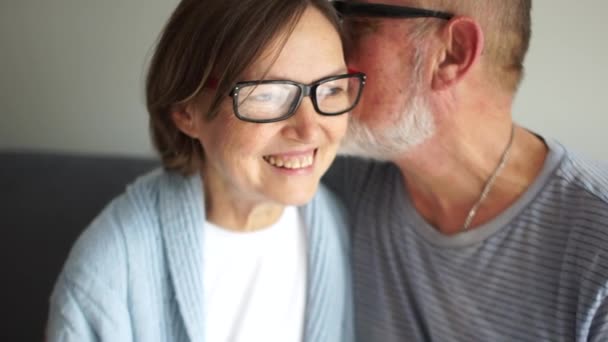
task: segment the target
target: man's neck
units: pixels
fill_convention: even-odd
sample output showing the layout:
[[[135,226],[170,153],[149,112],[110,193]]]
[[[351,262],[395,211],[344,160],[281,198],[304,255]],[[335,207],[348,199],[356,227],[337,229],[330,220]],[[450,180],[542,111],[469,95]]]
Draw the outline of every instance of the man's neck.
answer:
[[[480,198],[482,190],[488,179],[496,169],[510,137],[511,122],[488,126],[487,131],[467,135],[457,131],[448,134],[440,134],[419,146],[402,158],[395,161],[404,176],[406,189],[417,211],[443,234],[450,235],[462,232],[463,225],[471,209]],[[496,181],[492,186],[488,195],[482,202],[470,226],[472,229],[493,219],[515,202],[534,180],[540,171],[547,153],[547,148],[540,139],[524,129],[516,127],[509,157],[506,161],[505,166],[497,175]],[[438,137],[449,137],[442,141]]]

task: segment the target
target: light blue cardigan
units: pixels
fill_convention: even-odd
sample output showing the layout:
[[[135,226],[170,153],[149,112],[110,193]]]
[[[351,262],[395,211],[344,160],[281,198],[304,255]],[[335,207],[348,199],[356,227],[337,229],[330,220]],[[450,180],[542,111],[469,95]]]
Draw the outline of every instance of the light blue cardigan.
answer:
[[[140,178],[122,195],[109,204],[80,237],[74,246],[55,287],[52,297],[47,332],[47,341],[107,342],[140,341],[144,342],[165,341],[177,342],[182,341],[203,342],[205,323],[203,308],[202,257],[202,223],[204,219],[203,187],[199,175],[184,177],[174,173],[158,170]],[[348,243],[343,209],[329,191],[322,186],[309,204],[299,209],[309,229],[308,278],[306,317],[304,332],[307,342],[353,341],[352,300]]]

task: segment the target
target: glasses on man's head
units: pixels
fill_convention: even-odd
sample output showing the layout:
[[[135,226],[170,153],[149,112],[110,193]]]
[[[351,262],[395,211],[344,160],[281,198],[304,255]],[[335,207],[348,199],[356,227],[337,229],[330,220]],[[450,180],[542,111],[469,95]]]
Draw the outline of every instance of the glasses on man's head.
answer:
[[[369,17],[392,18],[422,18],[429,17],[450,20],[454,15],[450,13],[439,11],[403,6],[392,5],[376,3],[365,3],[349,1],[331,1],[334,7],[341,17]]]
[[[233,99],[234,112],[239,119],[250,122],[259,123],[266,123],[284,120],[294,115],[304,97],[310,96],[313,106],[317,113],[328,116],[339,115],[350,111],[356,106],[360,98],[366,79],[365,73],[353,72],[345,74],[327,77],[310,84],[304,84],[287,80],[266,80],[238,82],[235,87],[231,90],[230,95]]]

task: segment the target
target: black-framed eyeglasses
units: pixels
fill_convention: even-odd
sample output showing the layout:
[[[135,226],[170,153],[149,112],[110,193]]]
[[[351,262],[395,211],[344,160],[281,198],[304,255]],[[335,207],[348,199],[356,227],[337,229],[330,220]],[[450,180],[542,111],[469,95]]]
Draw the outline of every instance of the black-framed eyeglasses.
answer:
[[[287,119],[295,114],[304,97],[310,96],[315,110],[319,114],[328,116],[339,115],[350,111],[358,104],[366,81],[366,74],[359,72],[350,73],[326,77],[309,84],[305,84],[287,80],[263,80],[238,82],[229,94],[232,98],[234,112],[239,119],[250,122],[259,123],[266,123],[275,122]]]
[[[419,18],[430,17],[449,20],[455,16],[450,13],[440,11],[402,6],[392,5],[377,3],[366,3],[347,1],[331,1],[334,7],[341,17],[372,17],[395,18]]]

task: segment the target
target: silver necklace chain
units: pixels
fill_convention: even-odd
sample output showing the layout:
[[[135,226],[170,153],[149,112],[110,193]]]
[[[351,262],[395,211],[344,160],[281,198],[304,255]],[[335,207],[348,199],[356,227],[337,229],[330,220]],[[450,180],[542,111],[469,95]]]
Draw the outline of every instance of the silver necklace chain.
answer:
[[[511,130],[510,137],[507,145],[504,150],[498,165],[486,182],[478,199],[474,205],[472,206],[462,227],[462,231],[465,231],[469,229],[472,222],[477,213],[478,210],[482,203],[487,197],[496,179],[500,172],[505,166],[509,158],[510,153],[512,145],[514,138],[514,125],[512,125]]]

